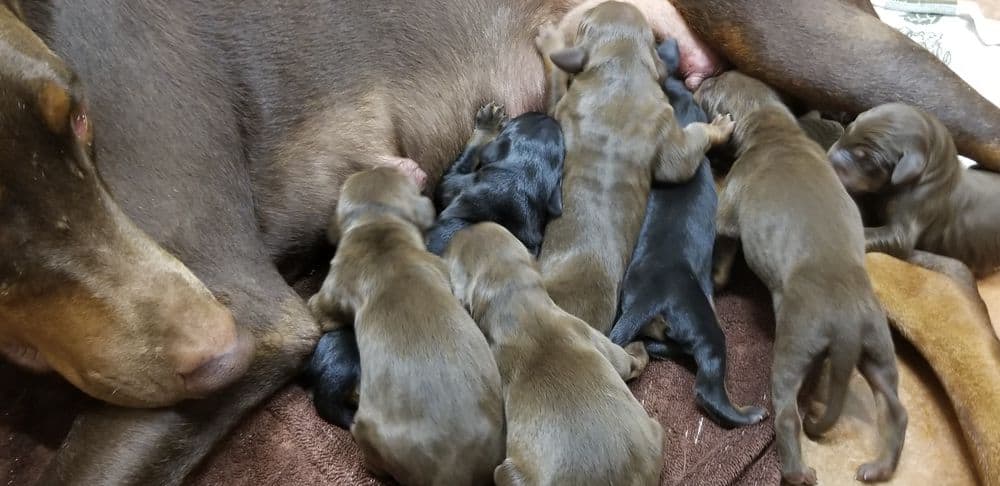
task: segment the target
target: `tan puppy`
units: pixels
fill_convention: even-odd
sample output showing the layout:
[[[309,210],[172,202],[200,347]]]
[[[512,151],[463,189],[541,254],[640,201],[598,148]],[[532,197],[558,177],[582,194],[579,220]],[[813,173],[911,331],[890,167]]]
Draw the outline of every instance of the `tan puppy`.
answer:
[[[648,363],[642,343],[631,343],[628,353],[584,322],[559,308],[548,295],[529,252],[509,231],[494,223],[482,223],[457,233],[445,255],[455,291],[489,340],[503,380],[507,426],[507,459],[495,471],[495,482],[501,485],[658,485],[662,464],[663,431],[659,423],[650,418],[623,381],[637,376]]]
[[[952,136],[937,118],[908,105],[894,103],[880,106],[861,114],[828,153],[840,179],[851,193],[878,195],[884,226],[866,228],[866,246],[869,251],[878,251],[905,258],[916,248],[958,259],[980,276],[992,273],[1000,264],[1000,206],[995,195],[1000,191],[1000,174],[979,170],[964,170],[959,161]]]
[[[537,43],[541,54],[561,70],[573,74],[573,80],[564,97],[558,93],[564,83],[553,80],[554,117],[562,124],[567,148],[562,189],[563,215],[549,223],[539,259],[548,291],[559,306],[607,335],[615,317],[619,288],[643,221],[652,178],[677,183],[691,179],[709,146],[727,141],[732,129],[732,122],[721,116],[711,124],[693,123],[682,130],[677,124],[670,104],[658,83],[666,70],[656,54],[653,33],[640,11],[631,5],[610,0],[587,11],[579,25],[574,46],[565,49],[555,28],[541,30]]]
[[[363,453],[367,467],[377,476],[389,475],[406,485],[477,485],[489,482],[494,468],[503,460],[504,430],[500,377],[486,341],[452,293],[444,262],[425,250],[422,232],[433,224],[435,212],[429,199],[421,196],[417,187],[404,173],[392,168],[376,168],[349,176],[343,187],[331,236],[341,236],[329,273],[319,293],[309,300],[310,307],[318,317],[354,323],[362,367],[359,406],[351,431]]]
[[[705,81],[695,96],[708,113],[730,112],[737,120],[733,137],[738,155],[719,195],[717,230],[720,240],[716,247],[718,285],[724,284],[739,242],[750,267],[773,294],[776,324],[772,385],[776,437],[784,479],[791,484],[816,484],[815,471],[802,463],[799,432],[802,424],[796,400],[807,374],[826,357],[830,359],[830,380],[826,412],[817,420],[806,420],[806,430],[812,437],[823,433],[834,425],[842,410],[851,373],[857,365],[883,404],[882,448],[877,459],[858,468],[857,480],[876,481],[890,479],[899,459],[908,417],[897,396],[898,376],[889,328],[865,270],[862,225],[858,209],[839,183],[821,148],[807,137],[775,92],[763,83],[733,71]]]

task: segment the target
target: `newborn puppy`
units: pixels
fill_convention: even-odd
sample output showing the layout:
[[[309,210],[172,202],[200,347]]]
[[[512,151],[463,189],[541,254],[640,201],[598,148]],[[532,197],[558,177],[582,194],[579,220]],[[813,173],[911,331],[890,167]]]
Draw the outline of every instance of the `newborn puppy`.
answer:
[[[1000,174],[982,170],[964,170],[959,162],[952,136],[937,118],[913,107],[901,104],[886,104],[861,114],[829,152],[830,161],[848,191],[858,194],[873,194],[884,226],[865,228],[866,249],[881,252],[906,259],[915,248],[954,258],[963,262],[978,276],[988,275],[1000,267],[1000,206],[996,196],[1000,191]]]
[[[498,223],[510,230],[536,256],[540,248],[546,223],[551,218],[558,217],[562,211],[560,184],[565,153],[562,132],[555,119],[541,113],[525,113],[504,124],[505,114],[497,104],[489,104],[480,109],[476,116],[476,127],[463,153],[445,175],[437,193],[438,205],[445,208],[427,235],[428,251],[441,255],[455,232],[477,222],[490,221]]]
[[[506,229],[493,223],[480,223],[456,234],[445,254],[455,291],[489,341],[500,370],[507,423],[507,458],[495,471],[494,478],[497,485],[658,485],[662,466],[663,430],[646,412],[623,382],[637,376],[648,362],[641,343],[632,343],[627,352],[583,321],[562,310],[549,298],[529,251]]]
[[[378,477],[390,476],[406,485],[468,485],[489,483],[493,469],[503,460],[504,426],[499,373],[484,337],[452,293],[445,263],[425,250],[421,231],[433,224],[434,206],[402,172],[389,168],[376,168],[349,176],[343,187],[330,237],[340,235],[337,251],[320,292],[308,302],[317,318],[354,323],[361,363],[359,405],[351,431],[364,456],[366,467]]]
[[[535,42],[544,59],[574,77],[567,88],[552,75],[551,92],[566,89],[553,110],[564,131],[567,149],[562,193],[564,214],[549,223],[539,259],[547,290],[559,306],[606,334],[614,323],[621,282],[642,224],[652,179],[668,182],[683,182],[692,179],[710,145],[726,142],[732,129],[732,122],[721,116],[713,124],[693,123],[682,129],[677,124],[671,107],[659,84],[666,70],[656,54],[653,33],[641,12],[631,5],[610,0],[587,11],[579,25],[574,46],[564,48],[559,31],[550,26],[543,28]]]
[[[322,419],[344,429],[350,429],[358,404],[358,386],[360,375],[360,360],[353,328],[346,326],[326,333],[322,336],[304,373],[305,380],[313,390],[313,400],[315,408]]]
[[[717,202],[713,175],[706,158],[702,162],[693,180],[683,184],[654,183],[650,193],[643,224],[622,285],[620,315],[611,332],[612,342],[623,346],[638,338],[643,327],[657,319],[666,330],[666,343],[649,341],[649,350],[661,357],[680,354],[693,356],[698,367],[695,389],[697,403],[716,421],[726,426],[754,424],[766,416],[766,411],[758,407],[739,408],[732,404],[725,387],[726,365],[726,342],[711,300],[713,293],[711,278],[712,253],[715,237],[714,221]],[[680,56],[676,42],[670,39],[656,50],[671,76],[665,79],[663,86],[681,126],[703,121],[708,119],[682,81],[672,77],[677,71]]]
[[[733,137],[738,155],[720,190],[717,218],[716,285],[726,281],[739,242],[750,267],[772,293],[776,320],[772,388],[776,438],[784,479],[790,484],[816,484],[815,471],[802,463],[799,436],[801,424],[797,399],[805,377],[827,357],[830,361],[830,379],[825,413],[818,419],[806,419],[805,431],[811,436],[821,435],[834,425],[842,410],[851,373],[857,365],[879,401],[882,446],[877,460],[860,466],[856,478],[863,481],[889,480],[896,467],[904,440],[907,415],[897,396],[898,375],[889,328],[864,266],[863,228],[859,211],[839,181],[820,147],[806,136],[773,90],[756,80],[733,71],[704,82],[695,96],[708,113],[731,112],[737,121]]]

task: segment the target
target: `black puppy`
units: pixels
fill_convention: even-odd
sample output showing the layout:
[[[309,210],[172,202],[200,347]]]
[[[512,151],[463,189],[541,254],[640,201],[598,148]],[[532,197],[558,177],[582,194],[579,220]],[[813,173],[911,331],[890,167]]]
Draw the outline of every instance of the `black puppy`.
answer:
[[[497,223],[509,230],[535,255],[539,253],[545,226],[550,219],[562,214],[561,183],[565,149],[562,131],[557,121],[546,114],[532,112],[523,114],[504,124],[505,114],[497,104],[489,104],[480,109],[476,116],[475,130],[463,153],[444,176],[436,194],[438,207],[443,209],[436,223],[427,233],[427,249],[433,253],[441,255],[454,234],[461,229],[479,222],[489,221]]]
[[[315,408],[322,419],[339,427],[349,430],[358,407],[358,387],[360,376],[360,358],[353,326],[344,326],[322,336],[304,373],[304,378],[309,386],[313,386],[313,399]]]
[[[649,322],[657,321],[666,326],[664,343],[644,337],[650,355],[662,359],[683,355],[692,355],[698,368],[695,385],[696,400],[714,420],[725,426],[747,425],[758,422],[766,416],[766,411],[758,407],[737,407],[731,402],[725,387],[726,363],[725,337],[718,322],[712,301],[713,289],[711,277],[717,195],[709,162],[705,159],[691,182],[681,184],[654,183],[649,197],[644,223],[623,282],[618,320],[612,329],[611,340],[624,346],[638,338]],[[707,122],[707,116],[681,81],[669,75],[662,86],[674,108],[676,119],[683,126],[693,122]],[[679,55],[676,40],[668,39],[656,50],[672,75],[678,71]]]

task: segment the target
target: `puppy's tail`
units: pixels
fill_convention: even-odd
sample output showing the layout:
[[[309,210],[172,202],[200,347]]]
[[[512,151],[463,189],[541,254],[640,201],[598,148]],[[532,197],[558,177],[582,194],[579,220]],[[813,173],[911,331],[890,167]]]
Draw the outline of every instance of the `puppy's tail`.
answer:
[[[822,416],[816,420],[808,416],[804,421],[804,430],[809,437],[816,438],[827,432],[835,425],[843,410],[852,373],[857,364],[860,354],[860,344],[854,339],[847,339],[831,344],[828,353],[830,361],[830,373],[827,394],[826,408]]]

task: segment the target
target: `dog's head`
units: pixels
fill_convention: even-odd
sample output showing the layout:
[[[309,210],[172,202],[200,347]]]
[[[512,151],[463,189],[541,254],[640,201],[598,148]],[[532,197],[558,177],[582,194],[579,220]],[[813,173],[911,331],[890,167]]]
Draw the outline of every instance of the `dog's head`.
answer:
[[[880,106],[859,115],[855,121],[847,127],[843,136],[830,148],[828,155],[837,174],[849,192],[857,194],[868,193],[878,193],[919,183],[926,174],[935,171],[948,169],[948,164],[958,168],[957,156],[952,139],[946,128],[935,118],[913,107],[897,103]]]
[[[479,318],[478,311],[486,304],[493,302],[498,294],[511,286],[522,287],[527,284],[542,285],[540,276],[535,268],[534,258],[520,241],[504,227],[492,222],[486,222],[473,225],[456,233],[443,256],[449,270],[453,292],[474,318]]]
[[[433,225],[436,215],[432,200],[420,194],[420,190],[411,177],[395,167],[377,167],[353,174],[344,182],[337,208],[336,221],[331,224],[328,231],[328,236],[331,242],[336,244],[340,238],[360,217],[374,213],[380,213],[400,218],[416,226],[422,233]]]
[[[719,75],[705,80],[695,92],[694,97],[704,110],[710,119],[718,115],[730,114],[736,120],[744,119],[750,114],[766,106],[783,105],[780,95],[765,83],[737,71],[729,71]]]
[[[176,260],[131,222],[107,191],[95,165],[94,132],[82,87],[73,72],[24,24],[19,2],[0,2],[0,160],[0,355],[33,370],[55,370],[88,394],[116,404],[128,406],[163,406],[210,392],[234,381],[248,366],[253,346],[239,335],[232,315],[185,266]]]
[[[607,1],[596,6],[584,13],[578,27],[573,45],[554,52],[549,56],[554,65],[571,74],[578,74],[604,64],[613,59],[635,61],[646,68],[649,74],[661,83],[667,76],[666,68],[656,52],[657,46],[652,29],[641,11],[632,4],[615,1]]]

